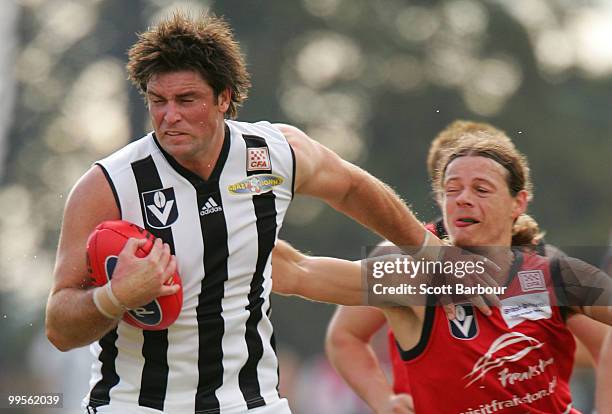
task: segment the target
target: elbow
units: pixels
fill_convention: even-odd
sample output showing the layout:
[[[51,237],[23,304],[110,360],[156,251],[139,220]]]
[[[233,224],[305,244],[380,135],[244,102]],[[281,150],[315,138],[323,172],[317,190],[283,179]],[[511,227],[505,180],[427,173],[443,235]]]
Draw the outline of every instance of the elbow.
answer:
[[[45,323],[45,333],[48,340],[55,348],[62,352],[66,352],[77,347],[74,344],[70,342],[61,328],[61,322],[58,321],[56,316],[53,315],[53,311],[50,310],[50,305],[47,308]]]
[[[329,327],[326,334],[324,347],[326,355],[331,362],[335,361],[335,356],[344,353],[345,349],[350,346],[351,340],[350,335],[338,328],[332,323]]]
[[[52,345],[57,349],[62,352],[66,352],[71,350],[75,348],[75,347],[68,343],[58,330],[51,327],[47,324],[46,330],[46,334],[47,338]]]

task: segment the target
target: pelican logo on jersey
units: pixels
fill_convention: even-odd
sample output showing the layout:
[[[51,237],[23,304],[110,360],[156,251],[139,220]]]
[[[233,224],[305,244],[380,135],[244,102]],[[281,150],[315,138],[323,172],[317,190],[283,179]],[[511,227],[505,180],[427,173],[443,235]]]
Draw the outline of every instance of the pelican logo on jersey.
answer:
[[[261,194],[272,190],[276,186],[280,185],[284,182],[284,178],[280,176],[272,174],[257,174],[249,177],[237,183],[227,186],[228,191],[234,194]]]
[[[147,223],[153,228],[160,229],[166,228],[173,224],[178,219],[178,212],[175,195],[173,187],[161,189],[142,193],[143,202],[145,206]]]
[[[517,273],[522,291],[527,292],[537,290],[541,290],[546,289],[544,276],[542,270],[532,270],[528,271],[521,271]]]
[[[268,149],[267,147],[260,147],[256,148],[247,148],[247,171],[270,170],[271,166]]]
[[[469,340],[475,338],[478,333],[478,327],[473,308],[471,304],[457,304],[455,307],[455,319],[449,320],[449,328],[452,336],[461,340]]]
[[[223,211],[222,207],[217,204],[213,198],[214,197],[209,197],[205,204],[202,207],[200,211],[200,215],[202,216],[207,215],[209,214]]]
[[[511,332],[502,335],[493,341],[486,353],[476,361],[471,372],[467,374],[464,378],[470,380],[465,387],[466,388],[484,377],[491,370],[502,367],[507,363],[513,363],[522,359],[532,351],[541,348],[545,343],[519,332]],[[518,373],[518,376],[512,376],[512,383],[522,378],[522,380],[529,379],[535,376],[541,375],[547,366],[554,362],[554,360],[541,360],[531,368],[529,366],[526,374]],[[510,377],[507,376],[509,371],[502,369],[498,378],[504,387],[508,384]],[[512,366],[518,366],[515,364],[509,364]]]

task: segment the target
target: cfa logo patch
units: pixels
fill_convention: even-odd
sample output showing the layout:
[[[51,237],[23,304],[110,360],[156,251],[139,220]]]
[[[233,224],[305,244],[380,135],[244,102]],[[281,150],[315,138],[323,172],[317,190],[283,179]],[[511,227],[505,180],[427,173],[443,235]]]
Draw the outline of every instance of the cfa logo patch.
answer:
[[[272,190],[276,186],[280,185],[284,182],[284,178],[280,176],[272,174],[257,174],[249,177],[237,183],[229,185],[227,188],[230,193],[237,194],[261,194]]]
[[[537,290],[541,290],[546,289],[544,276],[542,270],[532,270],[528,271],[521,271],[517,273],[522,291],[527,292]]]
[[[271,166],[268,148],[266,147],[262,147],[258,148],[247,148],[247,171],[270,170]]]
[[[478,333],[478,327],[474,312],[474,307],[470,304],[457,304],[455,307],[455,319],[448,321],[451,335],[457,339],[464,340],[469,340],[475,338]]]
[[[178,219],[178,212],[175,195],[173,187],[161,189],[142,193],[142,197],[146,212],[145,216],[148,224],[153,228],[159,229],[166,228],[173,224]]]

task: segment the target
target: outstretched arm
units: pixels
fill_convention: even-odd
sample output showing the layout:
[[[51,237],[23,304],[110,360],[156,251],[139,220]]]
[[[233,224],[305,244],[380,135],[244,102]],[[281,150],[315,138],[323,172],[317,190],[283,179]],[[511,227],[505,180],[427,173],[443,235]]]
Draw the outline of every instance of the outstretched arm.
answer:
[[[361,281],[361,267],[359,262],[355,262],[327,257],[312,257],[303,254],[284,241],[278,240],[272,254],[272,269],[273,291],[279,294],[300,296],[311,300],[325,302],[348,305],[358,305],[363,304],[363,297]]]
[[[362,169],[342,159],[332,151],[307,136],[304,132],[290,125],[279,124],[275,125],[284,134],[294,151],[296,160],[295,192],[321,199],[337,210],[345,214],[398,246],[420,246],[424,240],[425,228],[415,217],[407,206],[391,188]],[[441,244],[434,237],[431,244]]]

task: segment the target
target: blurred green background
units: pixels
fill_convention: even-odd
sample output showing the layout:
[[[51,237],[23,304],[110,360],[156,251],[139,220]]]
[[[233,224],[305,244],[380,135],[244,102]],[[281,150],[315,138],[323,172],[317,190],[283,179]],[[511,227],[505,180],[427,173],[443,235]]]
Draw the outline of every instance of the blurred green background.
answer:
[[[358,0],[178,1],[150,0],[2,0],[0,16],[0,188],[0,391],[61,391],[70,386],[58,380],[68,372],[75,373],[74,387],[87,387],[76,373],[86,371],[86,358],[52,351],[43,336],[45,303],[52,279],[52,268],[65,199],[75,181],[96,160],[149,131],[150,126],[141,97],[125,78],[126,49],[135,41],[135,34],[176,8],[194,12],[209,10],[228,19],[244,51],[254,83],[249,97],[238,118],[247,121],[266,120],[291,123],[392,186],[410,203],[423,221],[436,217],[425,169],[425,155],[432,137],[456,118],[486,121],[505,130],[530,159],[536,191],[530,211],[546,231],[548,241],[557,245],[607,246],[612,225],[612,0],[464,0],[440,1]],[[299,248],[313,253],[360,258],[362,246],[376,243],[379,238],[317,201],[296,197],[281,234]],[[274,296],[273,313],[280,350],[297,372],[296,378],[318,366],[326,324],[334,307]],[[346,413],[362,412],[363,407],[344,403]],[[300,408],[295,402],[295,413],[317,412],[314,408]],[[603,251],[595,248],[592,260]]]

